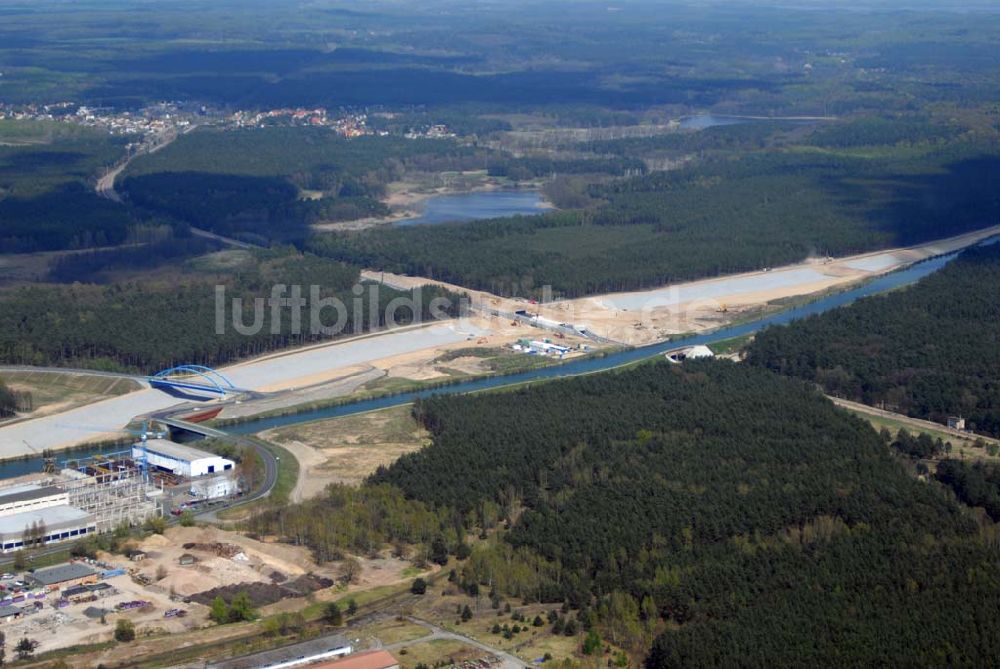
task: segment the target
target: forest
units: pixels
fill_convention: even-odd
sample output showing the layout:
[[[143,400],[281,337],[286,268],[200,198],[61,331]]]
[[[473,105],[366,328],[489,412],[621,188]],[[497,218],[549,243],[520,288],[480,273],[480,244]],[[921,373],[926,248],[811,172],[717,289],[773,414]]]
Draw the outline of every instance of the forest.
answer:
[[[85,128],[66,127],[53,123],[25,123],[0,120],[0,253],[19,253],[120,244],[126,240],[133,219],[123,206],[98,197],[93,191],[93,182],[104,167],[117,161],[124,153],[125,138],[113,137]]]
[[[449,1],[409,5],[373,0],[360,11],[327,6],[222,0],[207,4],[185,3],[183,12],[128,0],[99,5],[44,1],[7,7],[0,31],[0,61],[4,66],[4,98],[16,102],[54,102],[70,98],[90,104],[123,108],[161,100],[198,100],[221,106],[398,107],[419,115],[434,106],[473,106],[493,112],[604,107],[625,113],[653,105],[720,106],[763,115],[801,114],[822,115],[910,109],[916,99],[948,104],[993,100],[997,19],[988,0],[968,0],[962,13],[922,0],[911,11],[899,13],[881,1],[830,7],[819,17],[811,7],[779,8],[749,4],[630,3],[609,13],[603,5],[586,3],[569,12],[559,3],[510,2],[484,6]]]
[[[624,176],[628,174],[643,174],[646,170],[645,162],[635,157],[613,157],[603,158],[591,157],[575,159],[552,159],[532,156],[527,157],[491,160],[488,169],[489,176],[506,177],[516,181],[551,176],[557,174],[605,174],[615,176]]]
[[[945,459],[938,464],[935,475],[936,479],[951,488],[962,502],[970,506],[983,508],[994,522],[1000,522],[1000,468],[995,464],[981,462],[969,463],[954,459]]]
[[[1000,337],[994,324],[1000,320],[1000,245],[994,244],[967,250],[942,269],[909,288],[861,300],[851,305],[781,327],[770,328],[760,333],[748,349],[747,363],[819,384],[831,394],[942,423],[950,416],[964,416],[968,429],[1000,437]]]
[[[741,150],[748,151],[786,143],[786,136],[797,129],[807,129],[812,125],[792,122],[755,120],[746,122],[711,127],[695,132],[677,132],[651,136],[587,142],[579,144],[576,148],[600,155],[632,156],[664,153],[678,157],[695,152],[699,154]]]
[[[841,411],[802,383],[754,367],[702,360],[677,366],[654,362],[623,371],[539,384],[499,394],[431,397],[416,404],[414,414],[432,432],[433,444],[378,471],[359,491],[333,485],[324,498],[260,515],[251,521],[253,531],[278,534],[327,556],[346,550],[371,552],[373,545],[417,542],[417,558],[436,560],[448,552],[467,558],[454,579],[471,595],[491,587],[498,596],[568,604],[584,630],[593,629],[652,668],[744,664],[934,664],[944,658],[956,664],[979,664],[1000,650],[992,613],[1000,603],[1000,563],[995,550],[1000,537],[937,487],[913,480],[867,423]],[[481,541],[469,547],[460,536],[479,531]]]
[[[811,255],[842,255],[949,236],[983,226],[1000,216],[994,187],[1000,177],[1000,149],[989,144],[954,143],[913,158],[903,153],[874,158],[796,149],[770,149],[702,161],[682,169],[589,186],[588,196],[600,204],[589,209],[457,224],[374,229],[317,236],[308,245],[315,253],[368,267],[424,276],[504,295],[533,296],[549,284],[557,295],[572,297],[594,293],[642,289],[679,281],[753,270],[799,261]]]
[[[387,183],[401,178],[406,170],[429,171],[458,170],[482,167],[481,151],[446,140],[410,140],[397,137],[365,137],[346,140],[323,128],[270,127],[232,131],[203,130],[185,135],[163,150],[136,160],[130,165],[119,187],[131,204],[148,217],[160,216],[263,245],[273,242],[304,242],[311,224],[386,215],[390,210],[379,200]],[[303,192],[317,193],[318,197],[302,197]]]
[[[0,378],[0,419],[4,418],[8,418],[12,416],[17,412],[19,405],[18,399],[13,391]]]
[[[247,252],[243,262],[228,272],[218,269],[195,270],[182,278],[170,273],[142,281],[116,281],[110,284],[36,285],[0,293],[0,359],[3,363],[93,368],[151,373],[182,363],[215,366],[270,351],[296,346],[329,338],[311,331],[312,310],[307,306],[302,310],[301,333],[292,332],[291,318],[284,316],[279,334],[271,334],[271,310],[265,309],[259,334],[243,335],[228,326],[223,335],[216,334],[215,286],[225,286],[227,299],[241,298],[247,324],[252,320],[254,297],[269,298],[272,285],[279,283],[321,287],[320,297],[338,296],[348,305],[354,297],[351,289],[359,280],[358,268],[304,254],[286,246],[266,250]],[[429,319],[429,301],[438,295],[451,297],[451,315],[457,315],[458,297],[429,286],[407,294],[381,285],[377,291],[378,314],[371,318],[369,299],[362,301],[362,323],[355,323],[353,309],[348,309],[343,335],[367,330],[373,320],[378,328],[385,324],[384,306],[395,297],[420,297],[421,319]],[[399,312],[400,324],[414,319],[407,309]],[[323,323],[334,318],[328,312]]]
[[[954,139],[959,133],[959,128],[954,125],[943,123],[933,123],[927,117],[919,115],[902,116],[896,115],[891,117],[879,116],[872,116],[853,119],[849,122],[833,124],[822,128],[810,137],[810,144],[827,148],[849,148],[892,145],[903,143],[911,144],[932,143]]]
[[[211,240],[182,234],[174,235],[172,229],[169,235],[138,245],[132,245],[115,248],[93,250],[59,256],[49,267],[48,280],[57,283],[83,283],[106,284],[119,280],[123,273],[145,273],[182,262],[187,258],[210,253],[219,250],[221,243]]]
[[[245,528],[253,533],[270,534],[280,527],[285,539],[293,544],[310,546],[319,561],[342,559],[349,552],[374,556],[386,545],[401,547],[416,545],[429,548],[434,543],[444,544],[445,558],[448,546],[456,546],[460,536],[461,517],[456,525],[448,511],[434,510],[425,504],[406,499],[397,487],[386,485],[371,485],[359,487],[337,484],[328,487],[324,495],[295,505],[278,507],[249,519]],[[407,554],[407,548],[397,548],[396,553]]]

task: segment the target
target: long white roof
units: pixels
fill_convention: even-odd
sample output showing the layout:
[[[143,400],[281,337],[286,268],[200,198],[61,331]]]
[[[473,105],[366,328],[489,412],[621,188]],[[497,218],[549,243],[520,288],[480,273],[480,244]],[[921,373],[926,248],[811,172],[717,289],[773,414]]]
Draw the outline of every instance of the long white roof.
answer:
[[[91,514],[70,506],[63,505],[27,511],[0,517],[0,536],[8,537],[9,535],[22,533],[33,524],[38,525],[44,524],[47,530],[55,530],[78,524],[82,526],[93,520]]]
[[[5,504],[57,496],[65,493],[61,490],[53,486],[43,486],[33,483],[29,483],[0,488],[0,504]]]
[[[146,442],[146,448],[149,453],[161,454],[176,459],[187,462],[192,462],[203,459],[225,459],[212,453],[174,442],[164,439],[151,439]],[[141,448],[141,443],[135,443],[132,448]]]

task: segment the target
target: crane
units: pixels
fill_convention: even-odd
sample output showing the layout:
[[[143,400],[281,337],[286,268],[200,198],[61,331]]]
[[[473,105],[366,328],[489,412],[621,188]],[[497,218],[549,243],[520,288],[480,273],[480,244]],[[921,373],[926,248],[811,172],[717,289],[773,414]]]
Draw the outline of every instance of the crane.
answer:
[[[150,425],[151,421],[147,419],[143,421],[141,431],[126,430],[129,432],[138,435],[140,439],[139,444],[139,456],[136,460],[144,481],[148,481],[148,469],[147,444],[148,439],[152,435],[154,439],[160,439],[165,437],[169,434],[167,430],[159,431],[150,431]]]

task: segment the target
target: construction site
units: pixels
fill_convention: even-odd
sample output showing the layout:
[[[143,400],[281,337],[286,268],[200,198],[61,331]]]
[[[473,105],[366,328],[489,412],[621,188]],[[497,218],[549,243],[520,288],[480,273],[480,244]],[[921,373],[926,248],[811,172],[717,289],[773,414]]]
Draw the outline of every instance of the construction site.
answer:
[[[108,532],[120,526],[137,526],[154,517],[196,506],[203,501],[236,496],[240,489],[235,462],[217,455],[161,438],[148,439],[144,433],[142,439],[127,451],[99,454],[57,463],[56,458],[46,458],[44,471],[5,480],[0,489],[0,550],[5,553],[75,540],[91,534]]]
[[[12,485],[0,488],[0,538],[3,552],[70,541],[91,534],[109,531],[121,525],[134,526],[162,513],[160,501],[162,492],[132,459],[121,454],[111,454],[77,461],[57,471],[53,460],[42,473],[20,477]]]
[[[173,634],[200,629],[209,622],[209,605],[217,595],[229,600],[237,593],[245,593],[262,615],[300,607],[307,597],[329,597],[336,588],[337,568],[317,566],[307,549],[279,543],[267,543],[214,527],[192,527],[172,526],[162,534],[152,533],[132,537],[113,553],[97,550],[94,559],[81,558],[51,567],[0,574],[0,630],[10,638],[29,637],[38,642],[40,652],[81,644],[101,642],[111,638],[117,619],[126,618],[142,633]]]

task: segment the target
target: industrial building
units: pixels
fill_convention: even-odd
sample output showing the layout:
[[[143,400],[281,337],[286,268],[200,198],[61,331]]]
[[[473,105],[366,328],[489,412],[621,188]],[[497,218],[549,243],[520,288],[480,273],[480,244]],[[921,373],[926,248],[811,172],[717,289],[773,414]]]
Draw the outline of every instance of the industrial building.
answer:
[[[110,584],[99,582],[69,586],[61,590],[61,597],[72,602],[90,601],[97,598],[109,596],[116,591]]]
[[[87,565],[82,562],[64,564],[37,570],[31,574],[30,579],[39,586],[49,590],[64,589],[83,584],[92,584],[98,581],[98,573]]]
[[[22,484],[0,490],[0,516],[27,511],[69,504],[69,498],[66,492],[54,486],[41,486],[37,484]]]
[[[541,354],[552,355],[562,357],[571,351],[571,347],[555,344],[547,340],[542,341],[521,339],[517,343],[512,345],[513,350],[533,354]]]
[[[330,660],[310,665],[314,669],[399,669],[400,665],[398,660],[386,650],[370,650],[352,654],[342,658]]]
[[[92,515],[79,509],[66,505],[61,505],[0,516],[0,540],[3,552],[16,551],[26,546],[51,544],[69,540],[74,540],[96,531],[96,522]]]
[[[158,499],[161,493],[148,482],[130,458],[113,455],[103,455],[75,461],[59,473],[40,474],[34,481],[0,488],[0,552],[10,552],[29,547],[75,540],[93,533],[109,531],[122,524],[135,525],[160,514]]]
[[[108,532],[122,525],[137,525],[152,517],[161,515],[159,501],[161,491],[152,486],[133,461],[115,454],[81,461],[75,469],[64,469],[61,473],[61,482],[56,484],[67,491],[70,505],[94,516],[97,532]]]
[[[207,665],[210,669],[292,669],[301,667],[311,669],[319,665],[314,663],[350,655],[354,651],[350,641],[341,635],[330,635],[288,646],[241,657],[211,662]]]
[[[233,461],[207,452],[162,439],[154,439],[133,446],[131,452],[105,454],[69,461],[58,474],[53,460],[44,474],[39,474],[31,480],[0,488],[0,552],[13,552],[24,548],[75,540],[91,534],[111,531],[122,525],[135,526],[162,514],[163,485],[190,482],[190,495],[198,499],[214,499],[237,494],[239,487]]]
[[[9,622],[21,617],[23,614],[21,607],[10,605],[0,605],[0,622]]]
[[[191,495],[196,498],[208,500],[226,497],[237,493],[239,488],[237,479],[231,471],[218,475],[201,477],[191,481],[190,488]]]
[[[179,477],[192,478],[233,470],[236,465],[233,461],[204,451],[163,439],[151,439],[143,444],[135,444],[132,448],[132,457],[137,460],[143,457],[143,450],[149,467],[168,471]]]
[[[687,360],[706,358],[713,358],[714,354],[708,346],[700,345],[689,347],[669,352],[665,354],[665,359],[670,362],[678,363]]]

